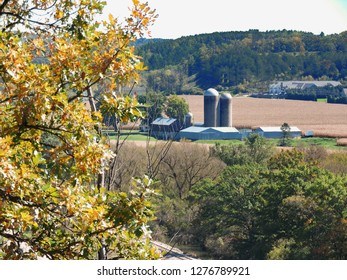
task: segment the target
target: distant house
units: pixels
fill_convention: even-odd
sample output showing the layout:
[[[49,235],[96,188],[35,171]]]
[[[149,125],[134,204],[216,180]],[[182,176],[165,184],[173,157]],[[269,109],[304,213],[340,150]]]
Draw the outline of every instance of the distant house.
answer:
[[[266,138],[277,138],[279,139],[283,137],[283,133],[281,129],[281,127],[260,127],[254,130],[255,133]],[[301,131],[299,128],[295,127],[290,127],[290,131],[291,135],[292,138],[296,138],[301,137],[302,132]]]
[[[167,140],[170,139],[175,139],[177,135],[180,130],[180,126],[178,120],[174,118],[168,118],[160,117],[153,121],[151,125],[151,136],[161,139]]]
[[[180,131],[179,136],[180,139],[199,140],[226,140],[235,139],[240,140],[242,135],[241,134],[236,128],[230,127],[202,127],[192,126],[187,128]]]
[[[285,94],[287,89],[292,89],[303,90],[314,87],[322,87],[331,86],[335,87],[337,86],[341,86],[341,82],[331,81],[279,81],[269,86],[269,93],[273,95]]]

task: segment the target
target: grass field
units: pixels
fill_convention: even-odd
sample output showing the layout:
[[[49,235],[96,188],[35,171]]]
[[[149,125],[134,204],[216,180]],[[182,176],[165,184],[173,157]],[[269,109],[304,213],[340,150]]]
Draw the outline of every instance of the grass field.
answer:
[[[146,133],[142,133],[137,130],[125,130],[120,133],[120,140],[139,141],[156,141],[156,139],[150,136],[148,140],[148,136]],[[109,137],[110,140],[115,140],[117,139],[117,135],[115,131],[104,131],[103,134]]]
[[[313,145],[318,145],[323,146],[327,148],[335,148],[337,147],[336,143],[336,139],[332,138],[326,138],[311,137],[307,138],[295,139],[291,140],[291,142],[292,146],[297,147]]]
[[[239,128],[252,128],[262,126],[280,126],[285,122],[292,126],[296,126],[304,132],[310,130],[314,130],[314,135],[318,137],[347,138],[347,105],[339,104],[330,104],[322,102],[299,101],[293,100],[271,99],[260,99],[245,97],[237,97],[233,99],[233,126]],[[203,96],[199,96],[187,95],[189,96],[181,96],[187,100],[195,122],[203,122]]]
[[[329,150],[336,150],[345,151],[347,150],[347,146],[341,145],[337,145],[338,141],[334,138],[311,137],[308,138],[292,139],[289,144],[290,147],[295,147],[300,148],[307,147],[311,145],[318,145],[323,147]],[[193,143],[208,144],[213,145],[217,143],[223,144],[226,145],[234,145],[241,144],[245,143],[239,140],[198,140]],[[278,146],[280,141],[280,139],[267,139],[267,141],[272,142],[274,146]]]
[[[307,138],[293,139],[289,142],[291,147],[303,147],[313,145],[319,145],[331,150],[347,150],[347,138],[340,139],[320,137],[309,137]],[[137,130],[131,131],[123,131],[120,136],[120,141],[126,140],[131,143],[138,146],[146,146],[146,143],[154,144],[161,143],[161,142],[165,143],[165,141],[158,140],[152,137],[148,138],[146,134],[142,133]],[[217,143],[228,145],[237,145],[244,144],[244,142],[239,140],[199,140],[191,143],[201,144],[214,145]],[[115,131],[105,131],[104,134],[107,134],[112,143],[114,144],[116,139]],[[268,139],[266,140],[272,143],[276,146],[280,143],[280,139]]]

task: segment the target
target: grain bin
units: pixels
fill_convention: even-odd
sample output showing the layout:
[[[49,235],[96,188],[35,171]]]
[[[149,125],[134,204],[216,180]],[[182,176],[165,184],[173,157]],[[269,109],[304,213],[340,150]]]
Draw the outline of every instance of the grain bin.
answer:
[[[204,126],[207,127],[216,127],[219,123],[219,93],[215,89],[209,88],[211,89],[206,90],[204,94]]]
[[[219,126],[222,127],[232,127],[232,96],[228,93],[222,93],[220,96],[220,101],[219,99],[220,105],[219,103],[220,109],[220,122]]]
[[[193,114],[190,112],[188,112],[184,117],[184,127],[186,128],[192,126]]]

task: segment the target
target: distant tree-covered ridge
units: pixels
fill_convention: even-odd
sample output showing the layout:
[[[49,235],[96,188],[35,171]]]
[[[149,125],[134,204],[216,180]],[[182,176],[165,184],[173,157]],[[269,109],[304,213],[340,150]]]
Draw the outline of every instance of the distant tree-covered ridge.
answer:
[[[196,87],[203,89],[210,87],[219,87],[237,92],[244,91],[266,91],[270,81],[277,80],[323,79],[345,81],[347,77],[347,31],[339,34],[328,35],[286,30],[261,32],[256,30],[242,32],[220,32],[184,37],[173,40],[154,40],[141,45],[137,49],[138,54],[144,58],[145,64],[150,71],[150,87],[158,86],[155,81],[172,81],[169,89],[161,88],[159,89],[168,93],[174,89],[176,94],[182,92],[187,93],[187,89],[191,89],[196,94]]]

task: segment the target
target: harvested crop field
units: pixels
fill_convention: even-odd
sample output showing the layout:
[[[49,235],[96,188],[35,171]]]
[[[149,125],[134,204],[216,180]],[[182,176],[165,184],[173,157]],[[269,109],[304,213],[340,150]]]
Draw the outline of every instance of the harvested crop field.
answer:
[[[347,148],[347,138],[341,138],[337,140],[337,145],[340,146],[346,146]]]
[[[275,99],[261,99],[245,97],[237,97],[232,100],[233,106],[233,126],[239,128],[252,128],[262,126],[280,126],[285,122],[292,126],[296,126],[304,132],[309,130],[313,130],[315,136],[324,137],[342,137],[347,138],[347,105],[337,104],[330,104],[317,102]],[[193,114],[195,122],[204,122],[203,111],[203,96],[185,95],[183,97],[189,104],[190,110]]]

